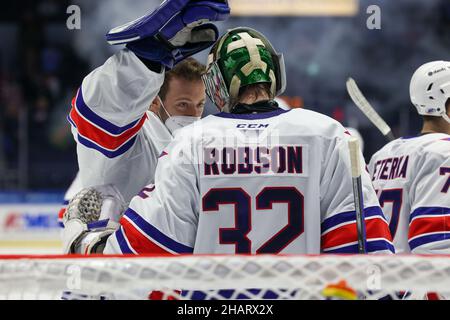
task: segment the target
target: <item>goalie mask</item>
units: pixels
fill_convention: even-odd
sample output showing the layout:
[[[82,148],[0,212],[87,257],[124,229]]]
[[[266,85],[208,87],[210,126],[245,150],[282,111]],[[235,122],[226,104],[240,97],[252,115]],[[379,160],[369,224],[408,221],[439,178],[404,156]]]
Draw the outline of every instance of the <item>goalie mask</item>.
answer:
[[[207,70],[203,78],[205,85],[207,94],[220,111],[229,112],[231,108],[236,104],[239,94],[240,88],[250,85],[264,83],[270,84],[270,89],[272,97],[276,97],[284,92],[286,85],[286,80],[284,59],[282,54],[277,53],[269,41],[260,33],[255,30],[249,28],[239,27],[229,31],[219,39],[213,47],[208,57]]]
[[[446,107],[446,103],[450,96],[450,62],[444,61],[433,61],[425,64],[418,68],[412,77],[410,85],[410,95],[411,101],[420,115],[435,116],[441,116],[450,124],[450,119],[447,114]]]

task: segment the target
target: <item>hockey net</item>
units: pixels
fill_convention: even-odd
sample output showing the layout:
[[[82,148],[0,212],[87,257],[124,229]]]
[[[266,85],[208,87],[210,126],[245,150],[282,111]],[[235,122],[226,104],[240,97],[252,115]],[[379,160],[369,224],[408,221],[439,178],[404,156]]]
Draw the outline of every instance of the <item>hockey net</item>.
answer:
[[[438,292],[442,293],[450,291],[450,257],[442,256],[377,256],[357,255],[279,256],[269,255],[247,256],[191,256],[170,257],[158,256],[78,256],[0,256],[0,299],[60,299],[66,294],[78,294],[78,298],[137,299],[147,299],[151,296],[166,299],[324,299],[331,296],[349,299],[378,299],[387,297],[393,299],[422,299],[427,292]]]

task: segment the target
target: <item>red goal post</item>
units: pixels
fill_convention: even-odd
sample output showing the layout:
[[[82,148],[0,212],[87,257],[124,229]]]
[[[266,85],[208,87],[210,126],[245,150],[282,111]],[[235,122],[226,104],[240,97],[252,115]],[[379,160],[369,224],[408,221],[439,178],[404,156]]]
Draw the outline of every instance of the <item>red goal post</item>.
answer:
[[[170,297],[178,299],[238,299],[242,298],[257,299],[324,299],[330,296],[352,299],[378,299],[388,296],[392,298],[423,299],[427,292],[438,292],[443,293],[450,291],[450,256],[390,255],[304,255],[294,256],[272,255],[204,255],[166,256],[98,256],[0,256],[0,299],[60,299],[65,292],[75,293],[94,298],[104,297],[114,299],[148,299],[150,292],[160,291],[165,298]]]

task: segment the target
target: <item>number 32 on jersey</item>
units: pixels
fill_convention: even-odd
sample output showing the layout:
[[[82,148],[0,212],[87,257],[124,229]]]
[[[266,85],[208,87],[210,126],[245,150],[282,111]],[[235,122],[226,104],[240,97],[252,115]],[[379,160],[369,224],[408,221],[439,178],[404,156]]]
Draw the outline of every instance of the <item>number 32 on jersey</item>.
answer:
[[[234,213],[235,227],[231,228],[219,228],[219,240],[220,244],[235,244],[235,253],[244,254],[250,254],[252,246],[251,241],[248,236],[252,228],[252,202],[253,200],[247,192],[241,188],[214,188],[204,195],[202,202],[203,210],[204,214],[211,214],[219,210],[220,205],[230,204],[234,206]],[[271,214],[259,210],[271,210],[274,203],[286,203],[288,206],[288,224],[256,250],[257,254],[271,253],[275,254],[280,252],[287,246],[304,232],[304,196],[294,187],[266,187],[261,190],[255,198],[257,214]]]

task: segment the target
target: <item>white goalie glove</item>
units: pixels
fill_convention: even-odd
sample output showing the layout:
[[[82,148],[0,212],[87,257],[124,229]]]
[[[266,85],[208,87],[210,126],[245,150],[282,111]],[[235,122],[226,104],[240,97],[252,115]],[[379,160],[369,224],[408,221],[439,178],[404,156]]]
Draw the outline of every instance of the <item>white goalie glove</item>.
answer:
[[[104,185],[84,189],[75,195],[70,202],[63,217],[64,228],[62,237],[64,254],[87,254],[102,253],[108,237],[120,227],[119,220],[123,213],[127,209],[127,205],[118,189],[112,185]]]

